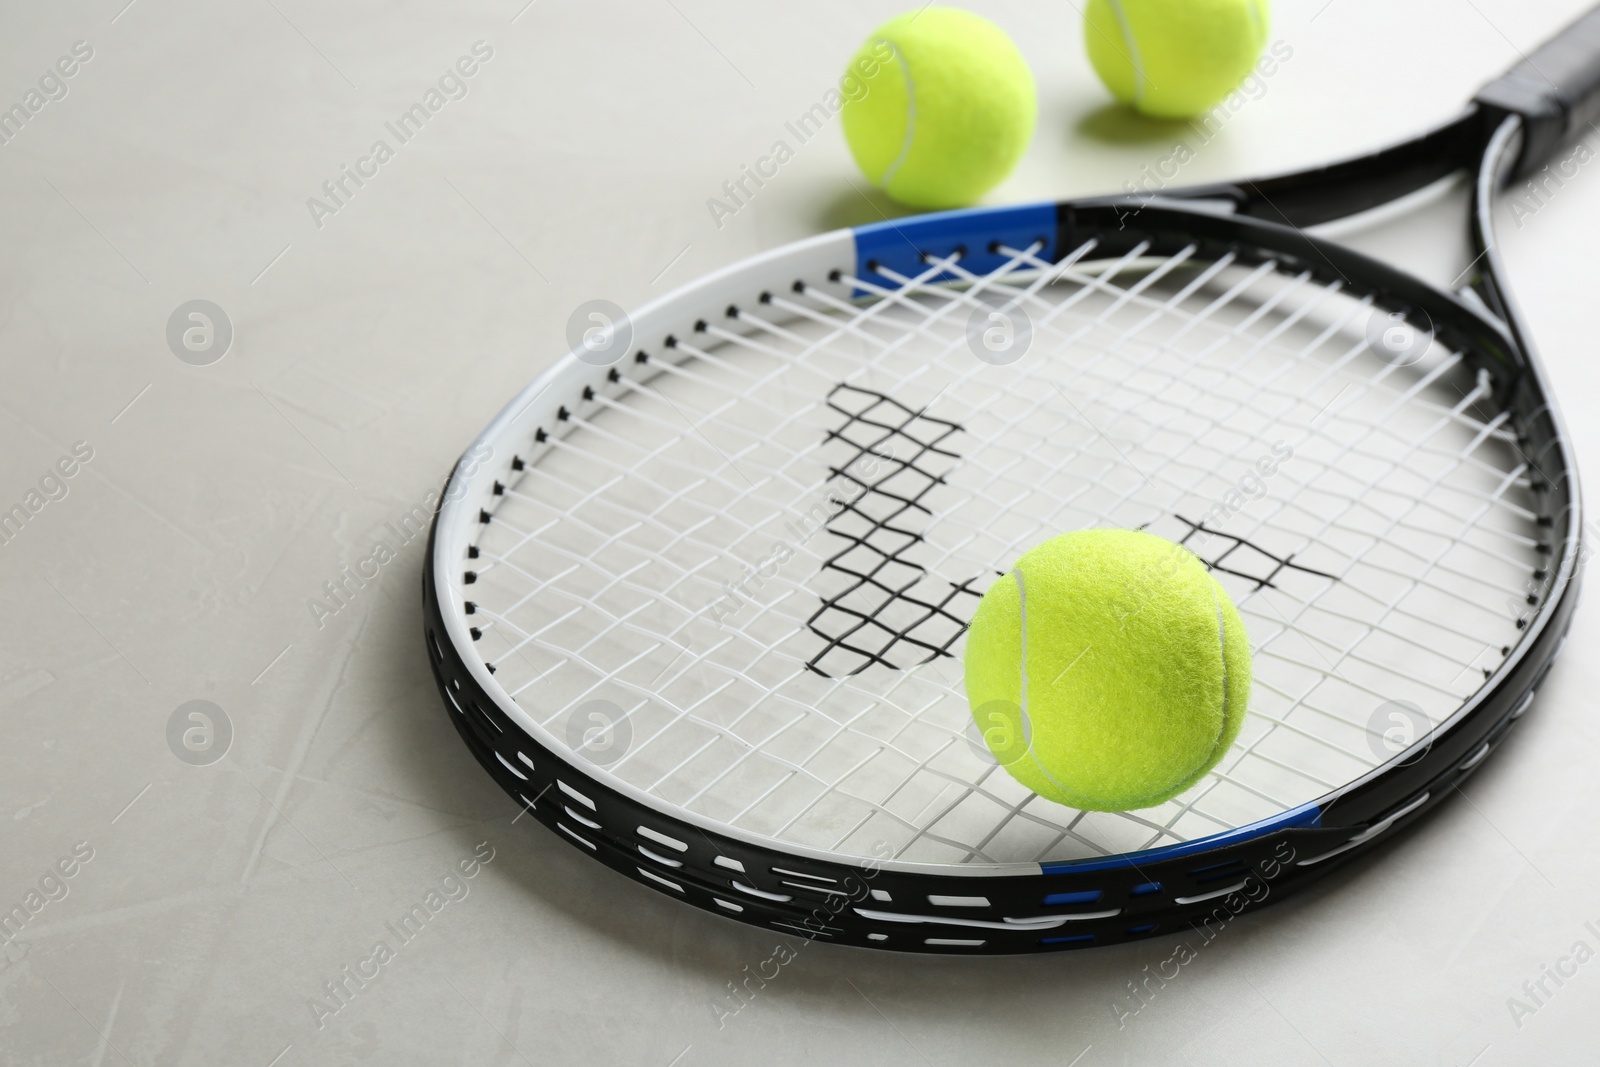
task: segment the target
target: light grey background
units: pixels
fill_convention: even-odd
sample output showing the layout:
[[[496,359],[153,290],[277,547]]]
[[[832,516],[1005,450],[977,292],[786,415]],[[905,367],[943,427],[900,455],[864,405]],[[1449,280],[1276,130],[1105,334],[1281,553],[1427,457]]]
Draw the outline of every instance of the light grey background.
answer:
[[[0,153],[0,507],[10,508],[79,440],[95,455],[0,555],[0,912],[20,904],[58,860],[86,841],[94,854],[0,954],[0,1060],[7,1064],[795,1064],[1592,1064],[1600,962],[1586,963],[1518,1026],[1507,1002],[1600,926],[1594,603],[1580,609],[1568,649],[1528,718],[1464,792],[1403,841],[1300,897],[1235,922],[1120,1029],[1128,982],[1172,953],[1178,939],[1033,958],[946,960],[805,945],[753,1002],[717,1025],[727,987],[772,954],[775,936],[685,907],[600,868],[518,813],[456,739],[431,683],[419,631],[420,538],[320,629],[306,602],[427,493],[501,403],[560,352],[568,313],[591,298],[631,306],[758,249],[896,210],[864,189],[834,123],[720,229],[704,203],[824,93],[861,37],[905,2],[760,4],[715,0],[393,2],[9,0],[0,26],[0,105],[10,105],[80,39],[94,56]],[[1182,180],[1213,180],[1289,167],[1368,147],[1440,118],[1584,5],[1567,0],[1278,0],[1274,30],[1294,55],[1183,171]],[[992,202],[1109,192],[1194,134],[1133,120],[1111,107],[1083,57],[1076,3],[974,3],[1014,35],[1038,77],[1040,122],[1029,156]],[[1600,166],[1505,234],[1511,264],[1582,457],[1600,463],[1595,345]],[[477,40],[494,54],[427,126],[319,228],[305,203],[428,89]],[[349,1004],[319,1027],[309,1002],[484,841],[494,858]],[[1419,217],[1351,235],[1446,283],[1461,267],[1458,203],[1446,197]],[[167,349],[168,316],[194,298],[222,306],[236,330],[231,351],[212,366],[188,366]],[[233,723],[232,749],[208,767],[186,764],[167,748],[168,716],[191,699],[215,702]]]

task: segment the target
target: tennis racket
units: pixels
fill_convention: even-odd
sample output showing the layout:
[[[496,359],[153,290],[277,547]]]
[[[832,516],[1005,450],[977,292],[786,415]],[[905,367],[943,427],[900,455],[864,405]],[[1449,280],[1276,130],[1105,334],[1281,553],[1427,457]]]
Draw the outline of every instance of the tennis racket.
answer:
[[[1116,943],[1229,916],[1277,899],[1373,848],[1447,798],[1524,713],[1563,642],[1578,589],[1581,509],[1572,453],[1495,245],[1491,209],[1497,189],[1535,171],[1600,115],[1600,7],[1484,89],[1458,117],[1405,143],[1301,173],[1163,194],[935,213],[827,234],[750,258],[628,315],[605,314],[490,424],[452,472],[431,532],[423,583],[427,650],[451,720],[483,767],[533,816],[573,847],[650,888],[717,914],[807,938],[909,951],[1010,954]],[[1096,526],[1144,528],[1192,548],[1233,595],[1253,642],[1252,710],[1235,747],[1201,783],[1161,807],[1118,813],[1079,812],[1038,798],[1011,779],[976,732],[962,686],[963,630],[980,595],[1024,550],[1060,532]],[[1450,293],[1302,228],[1384,205],[1462,170],[1472,180],[1468,282]]]

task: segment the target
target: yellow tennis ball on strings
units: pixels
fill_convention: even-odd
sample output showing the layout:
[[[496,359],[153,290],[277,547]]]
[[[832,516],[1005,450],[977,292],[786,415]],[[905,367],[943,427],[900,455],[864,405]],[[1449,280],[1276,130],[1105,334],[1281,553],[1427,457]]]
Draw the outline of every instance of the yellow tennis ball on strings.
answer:
[[[1094,70],[1116,98],[1151,117],[1186,118],[1204,113],[1226,98],[1249,74],[1265,44],[1268,27],[1267,0],[1091,0],[1085,9],[1084,32],[1086,49]]]
[[[1009,175],[1030,142],[1036,119],[1036,94],[1031,70],[1012,41],[999,27],[977,15],[953,8],[929,7],[888,20],[873,33],[851,61],[841,81],[843,129],[852,155],[865,176],[899,202],[915,208],[937,209],[969,205]]]
[[[1131,530],[1095,529],[1060,535],[1030,550],[984,594],[971,622],[965,646],[965,686],[977,726],[992,754],[1017,781],[1042,797],[1079,809],[1113,811],[1155,806],[1185,791],[1217,764],[1239,734],[1250,698],[1251,656],[1247,632],[1227,593],[1192,552],[1155,535]]]

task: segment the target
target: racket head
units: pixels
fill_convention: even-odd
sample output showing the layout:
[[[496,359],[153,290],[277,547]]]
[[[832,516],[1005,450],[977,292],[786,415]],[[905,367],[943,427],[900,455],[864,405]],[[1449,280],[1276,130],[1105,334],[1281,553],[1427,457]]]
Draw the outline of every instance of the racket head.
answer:
[[[1392,268],[1293,229],[1174,204],[1105,201],[950,213],[827,235],[731,267],[634,314],[619,352],[574,351],[509,405],[457,464],[435,520],[424,578],[430,656],[453,721],[490,774],[568,842],[650,887],[749,922],[850,943],[919,951],[1019,952],[1119,941],[1204,917],[1257,883],[1281,892],[1331,868],[1443,797],[1520,715],[1566,631],[1577,567],[1577,491],[1564,435],[1535,362],[1487,315]],[[1257,704],[1235,753],[1168,810],[1088,817],[1024,795],[973,736],[960,684],[960,629],[985,584],[1043,535],[1091,525],[1143,526],[1193,547],[1236,597],[1257,645]],[[1372,344],[1389,326],[1425,343],[1379,358]],[[1363,517],[1337,540],[1326,507],[1339,500]],[[985,347],[996,314],[1010,319],[1011,347]],[[1450,580],[1410,582],[1407,566],[1431,575],[1443,559]],[[1394,746],[1390,703],[1415,735]]]

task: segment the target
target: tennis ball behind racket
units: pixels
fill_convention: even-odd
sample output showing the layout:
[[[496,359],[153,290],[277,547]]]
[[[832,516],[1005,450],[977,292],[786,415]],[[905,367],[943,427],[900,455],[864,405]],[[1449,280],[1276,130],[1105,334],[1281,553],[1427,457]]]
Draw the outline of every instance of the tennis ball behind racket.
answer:
[[[1185,118],[1202,114],[1224,99],[1249,74],[1264,45],[1268,27],[1267,0],[1090,0],[1085,10],[1084,40],[1092,66],[1114,97],[1148,115],[1166,118]]]
[[[1116,811],[1154,806],[1185,791],[1215,765],[1238,736],[1250,697],[1251,657],[1247,633],[1230,598],[1193,553],[1162,538],[1139,531],[1096,529],[1060,535],[1030,550],[984,594],[971,622],[965,650],[965,683],[974,718],[991,752],[1017,781],[1044,798],[1083,810]]]
[[[951,8],[932,7],[893,18],[876,29],[851,61],[841,82],[843,129],[853,157],[865,176],[899,202],[915,208],[939,209],[969,205],[1008,176],[1031,140],[1037,112],[1033,76],[1018,49],[1001,29],[975,14]]]

